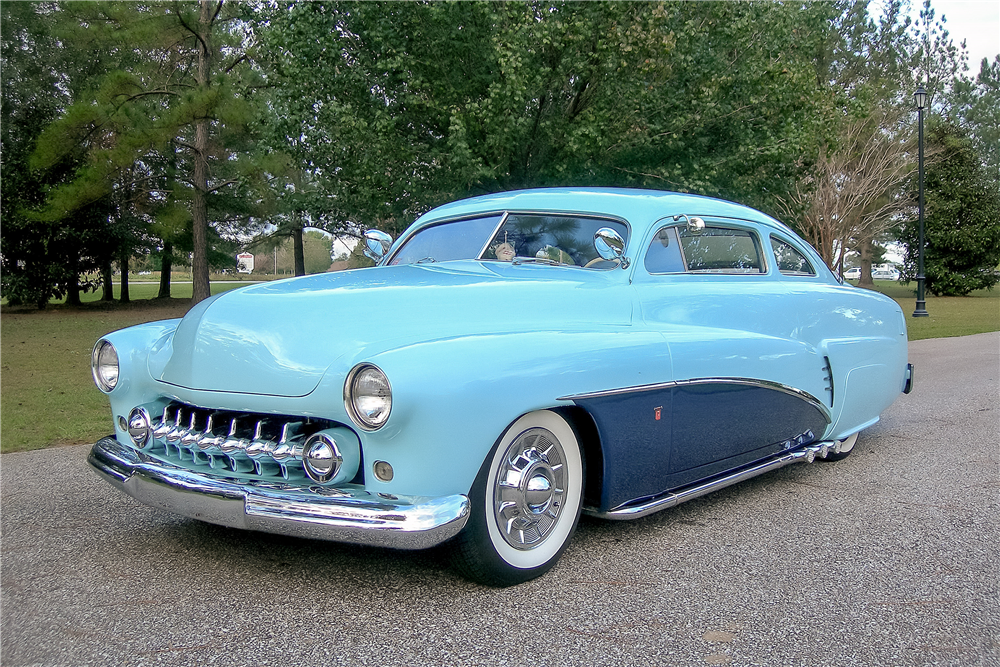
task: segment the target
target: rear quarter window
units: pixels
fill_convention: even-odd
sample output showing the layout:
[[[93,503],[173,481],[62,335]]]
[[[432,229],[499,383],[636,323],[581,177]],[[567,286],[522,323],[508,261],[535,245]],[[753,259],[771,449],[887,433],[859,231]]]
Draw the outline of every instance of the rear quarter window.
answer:
[[[806,257],[789,243],[779,238],[772,236],[770,240],[775,259],[776,266],[781,274],[795,276],[815,276],[816,272]]]

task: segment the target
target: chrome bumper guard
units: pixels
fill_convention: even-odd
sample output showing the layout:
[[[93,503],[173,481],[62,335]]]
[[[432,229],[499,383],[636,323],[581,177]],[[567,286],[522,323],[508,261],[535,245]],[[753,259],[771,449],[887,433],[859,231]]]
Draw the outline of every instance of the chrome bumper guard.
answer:
[[[93,445],[88,461],[98,474],[120,490],[147,505],[214,524],[299,537],[403,549],[424,549],[442,543],[460,532],[468,520],[470,509],[469,499],[462,494],[437,498],[379,495],[357,488],[307,487],[202,474],[167,464],[142,454],[109,436]]]

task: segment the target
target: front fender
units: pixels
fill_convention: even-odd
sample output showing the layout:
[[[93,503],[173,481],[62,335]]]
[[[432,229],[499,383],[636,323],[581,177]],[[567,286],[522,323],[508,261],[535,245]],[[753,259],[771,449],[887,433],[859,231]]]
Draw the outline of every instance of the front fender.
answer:
[[[670,350],[658,333],[630,331],[628,336],[620,335],[620,328],[596,332],[551,331],[500,335],[476,335],[424,342],[383,352],[369,359],[385,371],[393,391],[393,409],[384,429],[361,435],[367,468],[378,459],[392,464],[395,473],[391,482],[381,483],[371,478],[367,485],[373,491],[434,496],[468,492],[482,463],[499,437],[519,416],[535,410],[573,404],[559,397],[599,390],[658,382],[671,377]]]
[[[100,340],[107,340],[114,346],[119,358],[119,380],[115,388],[107,394],[110,402],[115,424],[116,434],[121,442],[128,442],[127,433],[120,428],[118,417],[127,417],[132,409],[137,406],[156,407],[163,389],[149,373],[148,364],[149,354],[154,348],[168,344],[181,319],[171,319],[142,324],[113,332],[103,336]]]

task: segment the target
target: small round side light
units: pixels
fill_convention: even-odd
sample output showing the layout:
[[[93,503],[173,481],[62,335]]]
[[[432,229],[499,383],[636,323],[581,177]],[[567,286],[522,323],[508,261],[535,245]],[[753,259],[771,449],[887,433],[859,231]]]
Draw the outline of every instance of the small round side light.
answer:
[[[392,466],[388,462],[382,461],[376,461],[373,466],[373,471],[376,478],[383,482],[388,482],[393,479],[394,473]]]

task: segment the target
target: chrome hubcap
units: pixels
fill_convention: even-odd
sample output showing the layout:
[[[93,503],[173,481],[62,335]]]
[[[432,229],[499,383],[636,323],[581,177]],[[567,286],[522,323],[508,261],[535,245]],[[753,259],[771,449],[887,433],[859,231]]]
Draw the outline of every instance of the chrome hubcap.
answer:
[[[547,538],[558,521],[562,508],[566,485],[563,449],[555,436],[548,429],[532,428],[519,435],[508,448],[497,474],[493,503],[496,522],[505,541],[513,547],[522,550],[534,549]]]

